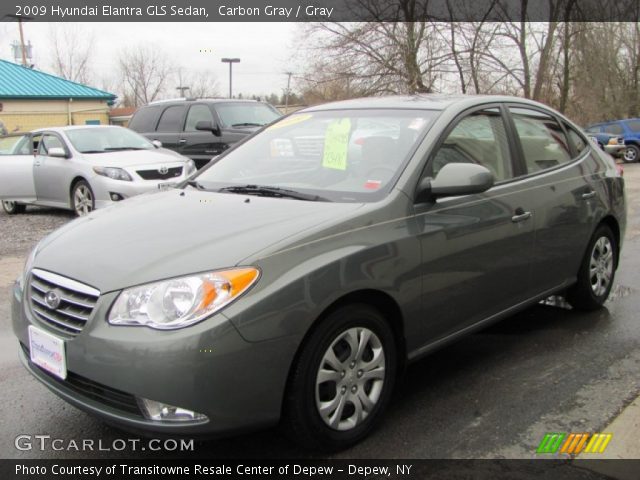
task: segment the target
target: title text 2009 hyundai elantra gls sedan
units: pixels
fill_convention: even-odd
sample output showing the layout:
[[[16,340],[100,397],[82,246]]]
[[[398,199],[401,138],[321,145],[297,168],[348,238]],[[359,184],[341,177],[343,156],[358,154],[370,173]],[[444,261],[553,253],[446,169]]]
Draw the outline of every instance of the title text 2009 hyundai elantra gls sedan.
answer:
[[[12,314],[24,364],[34,376],[69,403],[128,429],[186,435],[229,433],[278,423],[302,444],[321,449],[342,449],[364,438],[382,417],[398,375],[406,364],[467,333],[483,327],[554,294],[564,294],[577,310],[601,307],[611,289],[625,227],[624,183],[611,159],[594,146],[572,122],[541,104],[509,97],[459,97],[429,96],[362,99],[313,107],[281,119],[234,148],[179,189],[143,196],[78,219],[48,236],[33,250],[15,287]]]

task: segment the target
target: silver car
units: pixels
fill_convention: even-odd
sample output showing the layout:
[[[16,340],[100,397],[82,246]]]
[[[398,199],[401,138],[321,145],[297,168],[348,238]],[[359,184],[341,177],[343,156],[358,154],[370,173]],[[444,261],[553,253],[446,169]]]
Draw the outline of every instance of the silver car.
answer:
[[[23,213],[29,204],[56,207],[73,210],[78,216],[86,215],[93,210],[141,193],[162,189],[184,180],[196,170],[193,161],[170,150],[162,148],[160,142],[151,142],[142,136],[126,128],[113,126],[71,126],[38,130],[28,133],[7,136],[0,139],[0,196],[4,210],[10,214]]]

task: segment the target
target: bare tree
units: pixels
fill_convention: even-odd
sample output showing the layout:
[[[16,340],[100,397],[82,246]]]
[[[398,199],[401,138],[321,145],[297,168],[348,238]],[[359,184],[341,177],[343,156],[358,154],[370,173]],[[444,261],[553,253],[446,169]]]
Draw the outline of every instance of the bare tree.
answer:
[[[118,64],[122,81],[123,99],[123,104],[129,106],[138,106],[147,104],[159,98],[164,92],[165,85],[171,72],[170,66],[167,57],[157,47],[150,45],[140,45],[119,52]]]
[[[218,97],[220,93],[218,89],[219,83],[215,75],[210,71],[185,71],[179,68],[174,76],[176,87],[188,87],[187,94],[188,97],[199,98]]]
[[[72,81],[85,84],[91,82],[91,59],[93,48],[94,38],[93,33],[78,24],[70,23],[50,23],[49,38],[52,50],[52,54],[51,67],[56,74],[61,77]]]

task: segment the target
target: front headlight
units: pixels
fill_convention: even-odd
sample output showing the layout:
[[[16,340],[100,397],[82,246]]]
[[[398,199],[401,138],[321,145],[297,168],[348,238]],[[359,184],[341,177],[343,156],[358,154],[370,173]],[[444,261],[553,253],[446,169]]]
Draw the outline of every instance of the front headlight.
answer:
[[[94,172],[99,175],[108,177],[115,180],[132,181],[132,178],[124,169],[115,167],[93,167]]]
[[[196,170],[196,165],[194,161],[190,159],[186,162],[185,171],[185,175],[188,176],[195,172]]]
[[[228,305],[248,289],[259,278],[259,272],[256,268],[245,267],[190,275],[130,288],[123,290],[117,298],[110,311],[108,318],[109,323],[115,325],[142,325],[157,329],[173,329],[182,328],[193,324],[220,310]]]

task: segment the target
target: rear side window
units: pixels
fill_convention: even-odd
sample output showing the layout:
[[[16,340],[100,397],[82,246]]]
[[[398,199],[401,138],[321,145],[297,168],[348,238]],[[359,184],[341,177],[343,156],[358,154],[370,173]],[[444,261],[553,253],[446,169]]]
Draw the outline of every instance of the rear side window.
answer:
[[[154,132],[159,110],[160,109],[151,107],[143,107],[136,111],[136,112],[127,127],[139,133],[150,132]]]
[[[497,182],[512,178],[513,173],[504,123],[498,108],[475,112],[464,118],[454,127],[438,150],[433,158],[430,175],[435,177],[443,166],[449,163],[474,163],[485,167],[491,171]]]
[[[620,135],[624,133],[622,126],[618,124],[610,124],[604,126],[604,131],[607,133],[613,134]]]
[[[570,126],[568,124],[564,123],[565,128],[572,143],[576,150],[577,155],[579,155],[586,149],[588,144],[586,139],[574,129]]]
[[[187,117],[185,127],[185,132],[193,132],[197,131],[195,127],[198,122],[203,121],[207,121],[213,124],[214,120],[213,115],[210,109],[207,105],[197,104],[190,107]]]
[[[564,164],[569,163],[572,159],[566,136],[559,123],[552,117],[536,110],[516,107],[509,107],[520,141],[528,173],[534,173]]]
[[[185,107],[181,105],[174,105],[165,109],[162,114],[158,123],[156,131],[159,132],[168,132],[170,133],[182,131],[182,124],[181,124]]]

